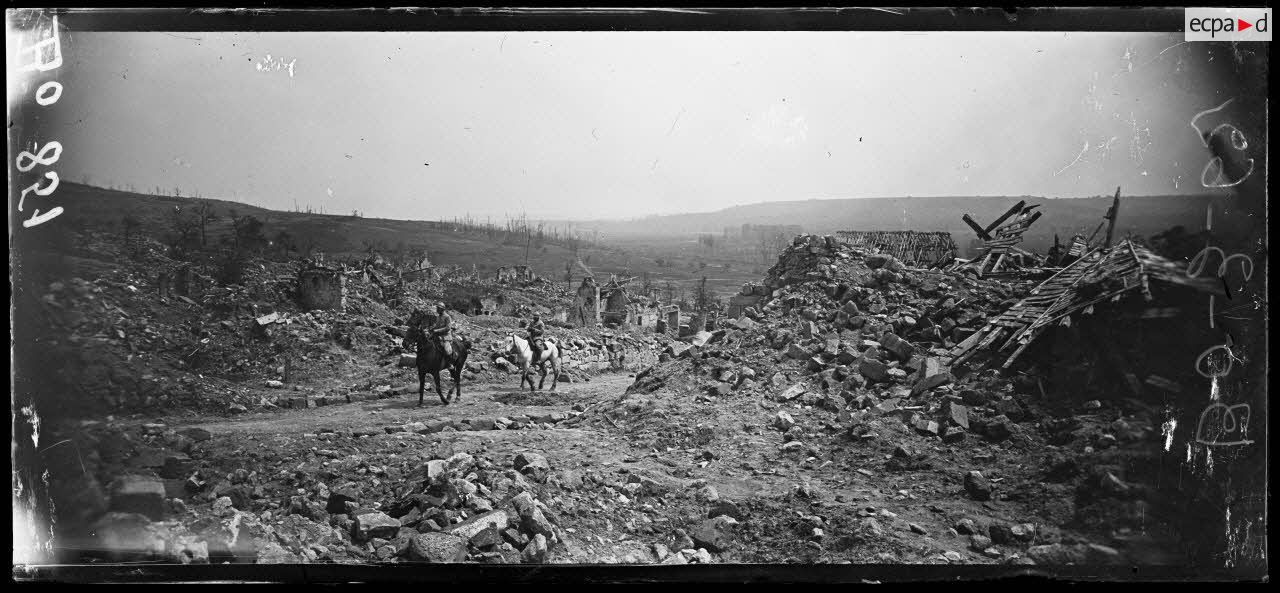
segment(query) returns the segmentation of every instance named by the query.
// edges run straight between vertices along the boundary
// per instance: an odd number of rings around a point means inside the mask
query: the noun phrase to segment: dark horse
[[[456,391],[457,397],[461,397],[461,373],[469,353],[470,343],[464,339],[452,339],[453,356],[446,356],[442,346],[429,336],[422,326],[432,319],[421,311],[415,310],[410,318],[407,337],[415,343],[417,352],[416,363],[419,380],[419,406],[423,405],[426,375],[430,373],[434,380],[435,390],[445,405],[450,403],[450,396]],[[454,381],[454,387],[447,393],[443,393],[439,373],[447,367]]]

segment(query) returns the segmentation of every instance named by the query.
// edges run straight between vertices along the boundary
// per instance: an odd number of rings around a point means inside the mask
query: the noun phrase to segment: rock
[[[796,425],[794,420],[788,412],[781,411],[776,414],[774,424],[781,432],[786,432]]]
[[[261,564],[298,564],[303,562],[303,558],[296,554],[285,549],[274,541],[269,541],[257,550],[257,556],[256,563]]]
[[[954,377],[948,371],[931,375],[916,382],[911,391],[912,396],[921,394],[941,386],[950,384],[954,382]]]
[[[888,366],[882,362],[864,357],[859,364],[858,369],[859,373],[870,381],[879,382],[888,382],[890,378]]]
[[[979,552],[985,552],[992,547],[992,541],[989,537],[979,534],[970,535],[970,549]]]
[[[896,398],[889,398],[875,405],[873,409],[880,414],[888,414],[897,410],[897,404],[899,400]]]
[[[991,499],[992,489],[991,483],[977,470],[966,473],[964,480],[964,486],[967,493],[975,500],[985,501]]]
[[[506,510],[500,509],[472,517],[463,522],[448,528],[445,532],[468,540],[474,538],[477,534],[491,526],[499,533],[508,528],[511,518]]]
[[[802,360],[810,357],[811,355],[809,351],[793,342],[787,346],[786,355],[788,357],[797,360]]]
[[[807,389],[803,384],[796,384],[789,388],[780,395],[778,399],[782,401],[788,401],[805,393]],[[776,378],[779,375],[775,375]]]
[[[1030,524],[1016,524],[1010,525],[997,523],[992,525],[989,530],[990,536],[993,542],[1002,545],[1012,545],[1030,543],[1034,538],[1034,526]]]
[[[554,526],[546,517],[542,510],[534,506],[532,506],[521,512],[520,520],[521,526],[525,532],[549,537],[554,535]]]
[[[957,533],[961,535],[972,535],[978,533],[978,528],[975,522],[971,519],[965,518],[957,522],[954,527]]]
[[[353,536],[357,541],[363,542],[375,538],[389,539],[395,537],[401,526],[401,522],[397,519],[392,518],[384,513],[377,511],[358,514],[354,517]]]
[[[125,513],[135,513],[143,515],[153,520],[161,520],[164,515],[164,502],[166,493],[163,481],[157,477],[145,475],[125,475],[113,482],[110,492],[110,510]]]
[[[1027,556],[1038,564],[1053,565],[1085,564],[1087,557],[1087,547],[1080,545],[1050,544],[1029,547],[1027,551]]]
[[[276,389],[282,389],[284,386],[283,382],[276,380],[267,380],[265,385],[269,388]]]
[[[713,551],[720,552],[727,550],[732,542],[734,532],[739,524],[737,520],[726,515],[722,515],[702,521],[689,534],[695,543]]]
[[[944,429],[941,436],[943,442],[951,444],[961,442],[964,440],[966,433],[965,429],[955,426],[949,426]]]
[[[874,537],[881,538],[885,536],[885,532],[883,528],[874,517],[865,517],[861,520],[860,529],[865,532],[865,533]]]
[[[502,539],[499,531],[493,523],[479,531],[469,539],[469,544],[479,549],[486,549],[495,547],[502,544]]]
[[[331,492],[326,504],[326,511],[333,514],[340,514],[346,512],[348,502],[355,503],[359,503],[358,494],[353,488],[344,488]]]
[[[542,481],[550,470],[549,465],[545,457],[539,454],[530,452],[522,452],[516,456],[513,465],[515,469],[525,475],[538,481]]]
[[[465,561],[467,553],[467,540],[452,534],[437,532],[418,534],[412,540],[409,547],[409,554],[412,559],[434,563],[456,563]]]
[[[521,558],[522,562],[532,564],[540,564],[545,562],[548,549],[547,546],[547,538],[540,533],[535,535],[521,553]]]
[[[941,412],[943,420],[953,425],[965,429],[969,429],[968,408],[960,404],[949,401],[943,404]]]
[[[887,333],[880,341],[882,346],[894,354],[899,361],[908,361],[915,352],[915,346],[909,342],[892,333]]]

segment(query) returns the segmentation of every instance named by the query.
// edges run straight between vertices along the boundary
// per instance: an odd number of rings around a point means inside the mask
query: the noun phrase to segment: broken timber
[[[1037,211],[1033,212],[1039,205],[1027,206],[1025,201],[1020,201],[984,229],[967,213],[961,217],[985,243],[979,255],[963,266],[975,268],[979,277],[1000,272],[1008,255],[1011,251],[1024,257],[1030,254],[1013,246],[1022,241],[1022,236],[1026,231],[1043,213]],[[1015,214],[1014,220],[1008,224],[1000,225]]]
[[[838,231],[837,235],[841,242],[857,248],[888,254],[905,262],[916,262],[917,264],[942,262],[955,257],[958,248],[949,232],[883,231]]]
[[[1185,273],[1186,264],[1165,259],[1146,248],[1127,239],[1110,249],[1096,248],[1062,269],[1031,291],[1029,295],[992,320],[949,352],[945,364],[957,366],[969,360],[979,352],[991,349],[994,353],[1017,346],[1001,367],[1007,369],[1028,346],[1055,324],[1069,324],[1072,314],[1092,312],[1094,305],[1124,298],[1126,293],[1141,292],[1145,301],[1151,301],[1150,280],[1177,285],[1220,296],[1224,295],[1221,283],[1211,278],[1188,278]],[[1135,379],[1130,380],[1131,388],[1138,389]],[[1000,338],[1005,338],[998,347],[992,348]],[[1092,293],[1086,287],[1100,289]],[[1143,316],[1157,316],[1145,312]]]

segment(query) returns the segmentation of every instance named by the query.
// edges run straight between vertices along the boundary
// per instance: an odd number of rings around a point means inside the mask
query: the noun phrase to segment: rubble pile
[[[1047,415],[1038,382],[1032,377],[948,367],[948,351],[1016,302],[1032,284],[907,268],[891,256],[864,252],[826,237],[801,236],[783,253],[764,281],[770,297],[716,328],[665,348],[658,364],[639,373],[626,394],[587,411],[585,424],[622,430],[638,443],[658,451],[698,451],[708,460],[735,459],[756,477],[803,471],[803,477],[840,468],[867,476],[943,472],[936,479],[975,505],[990,501],[1039,501],[1038,517],[1022,522],[987,521],[958,532],[973,535],[966,549],[937,555],[940,562],[955,562],[953,555],[1009,562],[1116,561],[1122,553],[1075,534],[1064,539],[1059,530],[1110,532],[1115,546],[1141,529],[1141,512],[1155,504],[1153,489],[1138,485],[1159,480],[1135,458],[1159,454],[1158,414],[1136,401],[1104,404],[1096,400],[1062,418]],[[806,537],[797,553],[825,549],[819,537]],[[1026,457],[1046,453],[1041,472],[1025,466]],[[923,538],[928,531],[904,520],[901,528]],[[809,500],[806,477],[797,500]],[[761,450],[761,437],[773,446]],[[883,522],[899,521],[872,513]]]
[[[443,298],[451,285],[441,281],[404,282],[391,289],[392,272],[375,266],[361,272],[382,281],[351,281],[343,310],[302,310],[295,297],[298,262],[276,262],[254,259],[245,264],[242,284],[218,287],[206,274],[196,274],[200,287],[185,295],[159,292],[154,270],[173,264],[154,240],[144,239],[114,268],[97,270],[93,281],[77,277],[49,283],[39,301],[44,340],[34,348],[42,360],[59,360],[62,372],[48,378],[50,399],[92,413],[186,409],[200,412],[237,413],[257,408],[311,407],[397,393],[417,391],[411,344],[404,343],[406,313],[416,308],[426,309]],[[561,339],[566,351],[562,381],[584,381],[597,372],[642,368],[656,360],[663,337],[587,328],[552,327],[548,335]],[[515,361],[498,346],[509,332],[524,334],[518,319],[500,316],[468,316],[454,311],[459,331],[475,344],[463,378],[465,382],[501,381],[517,370]],[[547,282],[532,282],[528,287],[504,289],[526,309],[536,303],[553,305],[565,299],[564,290]],[[122,249],[100,240],[103,252]]]
[[[83,462],[84,472],[59,472],[55,490],[62,499],[78,503],[57,522],[62,547],[107,561],[193,563],[423,562],[542,563],[565,538],[558,516],[541,499],[550,486],[560,484],[543,455],[525,451],[502,463],[438,447],[380,455],[359,449],[360,435],[331,432],[314,435],[328,448],[311,450],[300,458],[283,451],[230,452],[242,458],[241,468],[223,475],[212,468],[225,467],[223,455],[209,449],[211,434],[198,428],[176,432],[160,424],[144,424],[140,435],[114,429],[96,422],[74,431],[76,441],[93,453],[80,461],[72,449],[59,457],[54,467]]]
[[[701,332],[686,343],[670,344],[660,357],[661,362],[681,361],[670,367],[655,367],[641,374],[632,390],[651,392],[670,379],[705,378],[697,386],[719,396],[756,388],[786,391],[795,384],[789,377],[807,377],[820,392],[855,399],[903,391],[912,397],[948,383],[948,371],[941,363],[945,349],[969,336],[1011,303],[1023,285],[907,268],[890,255],[867,253],[824,237],[801,237],[782,255],[763,283],[772,297],[762,305],[745,308],[740,318],[722,320],[716,332]],[[800,395],[804,391],[793,391],[784,400]]]

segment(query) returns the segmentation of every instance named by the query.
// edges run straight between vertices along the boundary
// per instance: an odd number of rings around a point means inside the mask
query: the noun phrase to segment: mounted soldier
[[[444,352],[447,357],[453,357],[452,342],[453,321],[447,312],[446,307],[443,302],[437,304],[436,309],[437,318],[430,328],[429,333],[431,337],[438,345],[442,346]]]
[[[529,342],[533,355],[533,360],[538,360],[541,352],[545,347],[543,336],[545,332],[545,326],[541,318],[539,313],[535,312],[527,327],[529,338]]]

